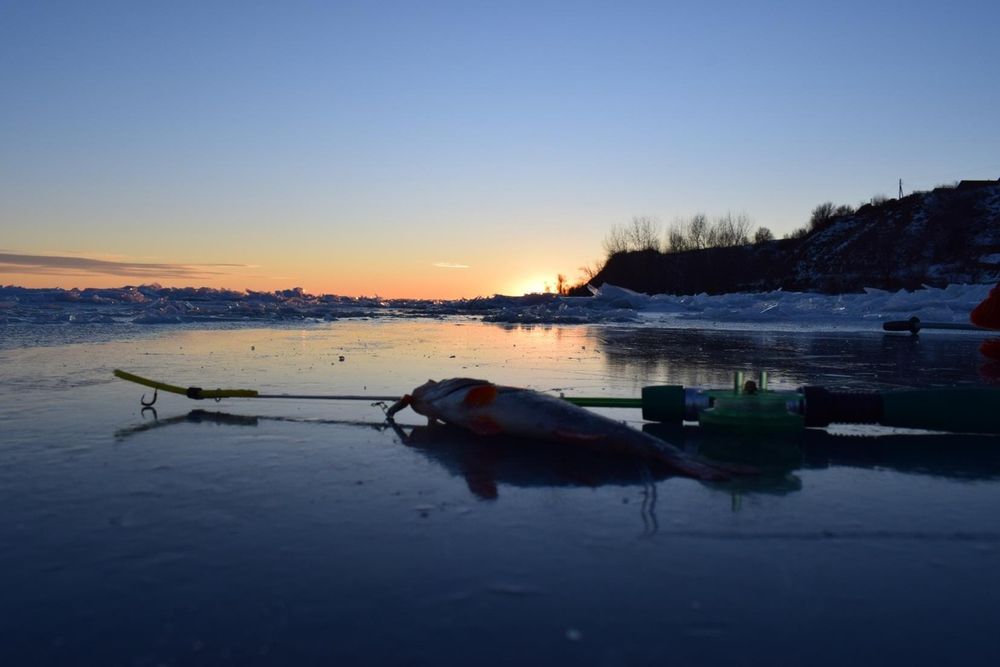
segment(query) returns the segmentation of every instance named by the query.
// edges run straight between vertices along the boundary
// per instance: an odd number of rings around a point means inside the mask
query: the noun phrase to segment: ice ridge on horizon
[[[131,323],[143,325],[201,322],[240,322],[331,321],[344,318],[470,316],[489,322],[517,324],[539,324],[727,322],[790,323],[859,325],[916,316],[925,321],[966,322],[971,309],[986,297],[991,285],[951,285],[947,287],[891,292],[869,288],[862,293],[834,295],[777,291],[715,295],[648,295],[607,284],[593,291],[593,297],[571,297],[543,294],[451,300],[391,299],[309,294],[299,288],[270,292],[240,291],[209,288],[167,288],[156,285],[128,286],[120,288],[48,289],[0,286],[0,323],[56,324],[63,323]]]

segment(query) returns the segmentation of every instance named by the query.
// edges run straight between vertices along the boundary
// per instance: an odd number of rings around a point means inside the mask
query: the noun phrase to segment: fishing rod
[[[803,386],[796,390],[770,390],[767,372],[761,372],[755,380],[747,380],[743,372],[735,372],[732,387],[727,389],[703,389],[672,385],[643,386],[640,398],[618,397],[559,397],[580,407],[641,409],[643,420],[664,423],[698,422],[702,426],[738,432],[784,432],[839,423],[850,424],[876,424],[892,427],[952,432],[1000,434],[1000,389],[977,387],[910,389],[875,391],[843,391],[814,386]],[[116,377],[145,386],[197,400],[235,398],[352,401],[364,401],[374,404],[398,401],[400,396],[337,394],[265,394],[252,389],[205,389],[198,387],[183,387],[153,380],[115,369]],[[156,400],[155,390],[153,401],[140,400],[144,406],[151,406]]]
[[[195,400],[214,399],[218,401],[224,398],[251,398],[272,399],[370,401],[374,402],[399,400],[400,396],[342,395],[290,394],[270,394],[262,393],[252,389],[205,389],[195,386],[183,387],[145,378],[116,368],[113,373],[116,377],[154,389],[154,398],[148,402],[143,398],[139,400],[145,407],[151,407],[156,401],[157,392],[161,390],[171,393],[182,395]]]

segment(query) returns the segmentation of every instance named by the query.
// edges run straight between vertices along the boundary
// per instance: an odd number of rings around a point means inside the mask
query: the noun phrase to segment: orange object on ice
[[[970,314],[970,322],[976,326],[989,329],[1000,329],[1000,283],[990,291],[986,299],[974,308]],[[991,356],[984,351],[985,356]],[[985,346],[989,341],[983,345]]]
[[[1000,361],[1000,339],[993,338],[995,339],[987,339],[981,344],[980,349],[981,354],[991,359]]]
[[[976,326],[987,329],[1000,329],[1000,283],[991,290],[986,299],[976,306],[970,313],[970,322]],[[980,347],[981,354],[990,359],[1000,361],[1000,339],[995,338],[984,340]]]

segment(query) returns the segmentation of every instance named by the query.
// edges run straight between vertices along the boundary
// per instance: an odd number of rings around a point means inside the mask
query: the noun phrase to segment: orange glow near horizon
[[[93,273],[34,273],[0,272],[0,284],[30,288],[119,288],[129,285],[158,284],[164,287],[204,287],[242,291],[247,290],[269,292],[300,287],[309,294],[333,294],[343,296],[379,296],[385,298],[452,299],[502,294],[514,296],[555,290],[555,270],[548,274],[533,272],[529,278],[519,279],[496,275],[484,275],[464,269],[433,269],[421,275],[379,276],[353,275],[338,279],[306,272],[297,277],[248,275],[238,271],[217,276],[161,277],[150,275],[128,275]]]
[[[511,282],[512,288],[501,293],[515,296],[536,293],[555,292],[555,281],[553,277],[547,276],[536,276],[525,280],[515,281]]]
[[[178,241],[158,245],[156,256],[143,253],[149,244],[133,247],[130,238],[95,252],[48,249],[0,249],[0,284],[37,288],[110,288],[155,283],[167,287],[205,287],[268,292],[299,287],[311,294],[394,298],[449,299],[487,297],[496,294],[518,295],[556,290],[557,274],[564,274],[572,285],[579,278],[563,267],[574,265],[592,252],[585,242],[542,241],[536,238],[530,244],[519,238],[481,238],[476,241],[417,237],[385,239],[381,244],[354,237],[341,241],[327,239],[245,238],[240,246],[206,232],[197,244]]]

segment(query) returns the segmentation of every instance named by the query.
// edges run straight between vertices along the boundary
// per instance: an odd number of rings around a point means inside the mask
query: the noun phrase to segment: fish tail
[[[672,470],[688,477],[706,481],[727,481],[736,476],[759,474],[759,470],[750,466],[713,462],[686,456],[682,457],[671,456],[660,459]]]
[[[758,469],[750,466],[711,461],[687,453],[672,445],[652,436],[647,436],[641,446],[640,451],[648,458],[659,461],[672,471],[691,478],[708,481],[726,481],[740,475],[753,475],[761,473]]]
[[[691,460],[672,460],[667,462],[669,467],[674,471],[691,478],[707,481],[728,481],[732,476],[723,470],[712,465]]]

